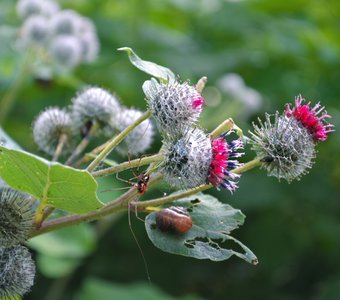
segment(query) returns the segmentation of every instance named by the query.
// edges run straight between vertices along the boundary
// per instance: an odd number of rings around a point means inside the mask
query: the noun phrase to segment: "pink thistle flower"
[[[228,133],[222,135],[216,139],[212,141],[212,158],[207,179],[207,182],[209,182],[216,187],[221,186],[227,189],[232,192],[236,190],[238,184],[232,180],[240,177],[241,176],[230,171],[241,165],[237,160],[229,160],[232,158],[242,157],[243,153],[234,152],[243,148],[243,144],[241,140],[236,140],[229,142],[225,141]]]
[[[161,171],[164,175],[164,179],[172,186],[179,186],[183,188],[193,188],[203,184],[210,183],[216,187],[222,186],[232,192],[236,190],[238,184],[232,180],[241,177],[231,171],[241,164],[232,158],[242,157],[243,153],[236,153],[236,150],[243,148],[243,144],[240,139],[229,142],[225,141],[229,133],[226,133],[213,140],[201,130],[197,128],[183,129],[184,135],[179,139],[172,136],[165,140],[164,155],[164,160],[161,166]]]
[[[192,107],[196,110],[200,111],[202,110],[205,103],[204,97],[200,96],[198,97],[197,98],[192,100]]]
[[[311,107],[311,101],[306,104],[302,103],[306,100],[300,95],[295,98],[295,106],[291,109],[289,104],[286,104],[285,110],[285,114],[288,118],[293,117],[298,121],[302,123],[302,124],[308,131],[312,135],[313,139],[317,142],[326,140],[329,132],[333,132],[335,130],[331,129],[333,125],[326,122],[325,121],[326,118],[330,118],[332,117],[325,112],[326,111],[322,112],[325,109],[318,103],[313,107]],[[323,115],[318,116],[321,112]]]

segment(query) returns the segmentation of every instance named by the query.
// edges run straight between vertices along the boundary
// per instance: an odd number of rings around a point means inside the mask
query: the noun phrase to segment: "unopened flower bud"
[[[49,33],[49,29],[47,25],[47,18],[43,16],[39,15],[34,15],[26,19],[22,26],[21,31],[21,37],[22,41],[26,44],[31,43],[41,44],[45,43],[48,37]]]
[[[33,222],[34,212],[28,202],[25,194],[19,192],[7,187],[5,187],[0,190],[0,209],[1,213],[0,218],[0,246],[4,247],[8,247],[16,245],[22,243],[26,241],[30,233],[33,228]]]
[[[80,23],[82,22],[81,18],[82,18],[76,11],[72,10],[62,10],[53,16],[50,22],[51,30],[52,34],[57,35],[76,35],[78,31],[78,28],[80,28]]]
[[[51,41],[49,49],[52,56],[58,64],[60,64],[62,67],[71,69],[76,66],[81,62],[82,54],[82,48],[80,40],[76,36],[68,35],[61,35],[54,37]]]
[[[80,34],[79,39],[81,44],[82,52],[82,58],[84,62],[92,62],[97,58],[99,51],[99,43],[97,35],[94,32],[90,31],[88,32],[84,32],[81,36]]]
[[[67,141],[64,143],[63,152],[65,153],[72,149],[73,143],[72,139],[74,135],[73,127],[73,123],[70,114],[63,110],[55,107],[51,107],[42,112],[36,119],[33,124],[33,134],[35,143],[39,146],[40,149],[48,154],[53,155],[60,141],[61,135],[65,135]]]
[[[153,138],[154,133],[153,126],[150,120],[145,120],[129,133],[126,137],[118,146],[116,150],[123,155],[132,154],[132,155],[145,152],[151,145]],[[140,117],[142,116],[142,112],[138,110],[134,109],[122,109],[118,117],[117,122],[117,128],[120,132],[136,121]]]
[[[82,132],[85,132],[84,127],[92,126],[95,122],[99,124],[101,129],[105,132],[112,132],[112,123],[115,123],[118,117],[121,108],[119,103],[115,96],[103,89],[98,87],[88,87],[83,90],[73,99],[72,112],[72,119],[74,123],[76,128]]]
[[[204,100],[200,93],[195,88],[186,82],[182,83],[176,82],[170,82],[166,84],[158,83],[154,78],[144,83],[143,88],[150,110],[151,110],[159,128],[164,132],[178,134],[183,127],[189,127],[196,122],[203,108]]]
[[[208,176],[210,164],[212,160],[212,148],[210,139],[202,130],[195,128],[190,128],[184,133],[183,137],[176,141],[165,141],[164,163],[162,167],[165,179],[170,185],[183,187],[186,188],[192,188],[205,183]]]
[[[41,15],[49,17],[56,13],[59,9],[58,5],[55,1],[51,0],[19,0],[16,7],[17,13],[21,18],[25,19],[33,15]]]
[[[30,253],[26,247],[20,245],[6,248],[1,245],[0,250],[0,299],[16,299],[20,298],[29,291],[32,286],[34,282],[35,272],[35,265],[31,257]]]

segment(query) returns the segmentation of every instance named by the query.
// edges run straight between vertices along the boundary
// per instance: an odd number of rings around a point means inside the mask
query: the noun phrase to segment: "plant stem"
[[[137,167],[150,164],[154,162],[158,162],[163,160],[163,155],[159,153],[154,155],[136,159],[125,162],[111,167],[94,172],[92,172],[92,176],[97,177],[101,177],[106,176],[117,173],[123,171],[132,167]]]
[[[111,141],[102,151],[91,163],[87,168],[87,171],[92,172],[98,165],[102,160],[106,158],[106,157],[130,132],[145,120],[149,118],[151,116],[151,112],[150,111],[146,111],[145,113],[132,124],[130,125],[126,128]]]
[[[209,184],[205,184],[179,193],[172,195],[166,196],[145,201],[138,202],[136,201],[131,202],[132,207],[133,206],[141,207],[154,206],[159,206],[188,196],[196,194],[205,190],[209,189],[214,186]]]
[[[55,152],[53,156],[52,161],[57,161],[60,155],[67,140],[67,135],[64,133],[62,133],[59,138],[59,141]]]
[[[250,161],[237,168],[233,169],[234,170],[230,171],[236,174],[240,174],[252,169],[256,167],[258,167],[262,165],[261,159],[259,159],[257,158]]]
[[[210,184],[206,184],[176,194],[145,201],[140,202],[136,202],[136,201],[131,202],[131,205],[134,205],[138,207],[157,206],[161,205],[192,195],[196,194],[199,192],[209,189],[213,187],[214,186]],[[231,171],[237,174],[243,173],[249,170],[261,165],[261,163],[260,159],[255,159]]]
[[[117,199],[109,203],[102,209],[82,215],[71,215],[45,222],[40,228],[32,232],[31,237],[35,236],[66,227],[93,221],[101,218],[110,214],[122,211],[127,211],[129,204],[139,207],[156,206],[171,202],[178,199],[195,194],[213,187],[211,184],[206,184],[177,194],[140,202],[136,201],[139,197],[138,191],[134,188],[132,188]],[[232,171],[235,173],[242,173],[261,165],[260,159],[255,159]],[[155,175],[150,181],[150,186],[161,179],[161,175]]]
[[[242,131],[235,123],[232,118],[229,118],[223,122],[211,132],[211,136],[214,138],[216,138],[223,133],[232,130],[236,130],[237,135],[241,137],[243,136],[243,132]]]
[[[122,211],[126,211],[132,199],[138,199],[140,195],[135,187],[133,187],[125,193],[116,199],[107,204],[106,206],[99,210],[95,211],[82,215],[70,215],[56,219],[48,221],[43,223],[41,227],[36,229],[31,233],[31,237],[37,236],[51,231],[71,226],[89,222],[94,221],[108,215]],[[152,177],[150,181],[150,186],[156,183],[161,179],[161,175],[157,175]]]
[[[195,87],[197,91],[201,94],[208,80],[207,77],[203,76],[205,77],[200,78]]]
[[[86,135],[79,144],[65,163],[67,165],[71,165],[74,159],[86,148],[89,143],[91,139],[96,133],[100,126],[98,122],[94,122]]]
[[[31,60],[29,58],[29,53],[24,59],[21,66],[19,67],[18,74],[16,79],[5,95],[2,98],[0,102],[0,124],[4,123],[14,103],[22,85],[27,77],[27,74],[29,74]]]
[[[73,165],[74,167],[78,167],[84,163],[85,163],[96,158],[96,154],[100,153],[114,138],[113,138],[109,140],[101,145],[100,145],[91,151],[92,152],[87,153],[80,159],[74,164]]]

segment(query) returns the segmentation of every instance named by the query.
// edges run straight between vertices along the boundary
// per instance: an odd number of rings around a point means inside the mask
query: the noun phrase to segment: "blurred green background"
[[[231,116],[246,133],[251,127],[251,122],[266,112],[282,111],[284,104],[299,94],[315,102],[320,101],[325,105],[338,131],[340,124],[340,4],[338,0],[233,1],[211,0],[79,0],[58,2],[64,8],[71,8],[92,19],[96,25],[102,49],[95,63],[78,67],[71,75],[83,82],[104,87],[116,92],[125,105],[146,109],[141,86],[149,77],[133,67],[125,54],[115,50],[123,46],[131,47],[143,58],[168,67],[184,80],[189,79],[194,82],[204,75],[209,79],[205,94],[208,104],[202,118],[202,125],[210,131],[222,120]],[[340,133],[336,130],[326,142],[319,145],[316,163],[308,175],[290,185],[267,176],[263,170],[253,170],[243,176],[238,189],[232,197],[228,191],[211,191],[220,200],[242,210],[247,217],[245,225],[233,234],[254,251],[260,261],[256,267],[235,258],[217,263],[170,255],[157,250],[147,238],[143,224],[132,215],[132,226],[148,263],[151,281],[149,286],[141,255],[129,229],[126,214],[116,218],[99,241],[95,241],[91,227],[66,234],[68,241],[81,240],[72,248],[70,241],[54,253],[52,249],[45,249],[44,255],[35,256],[42,269],[38,274],[32,292],[23,299],[214,299],[291,300],[300,299],[323,300],[340,299]],[[66,106],[77,91],[75,85],[62,78],[55,78],[46,86],[27,75],[12,110],[2,128],[27,150],[38,153],[32,140],[31,122],[42,109],[51,105]],[[0,92],[3,96],[15,80],[23,53],[17,53],[10,39],[3,36],[0,42]],[[238,73],[247,85],[261,94],[261,106],[251,112],[236,97],[226,93],[221,78],[229,73]],[[19,27],[20,21],[15,13],[14,0],[0,0],[0,22],[2,35],[7,27]],[[147,196],[160,195],[168,188],[161,186]],[[160,146],[160,136],[149,153],[155,153]],[[247,150],[246,159],[251,159],[254,154]]]

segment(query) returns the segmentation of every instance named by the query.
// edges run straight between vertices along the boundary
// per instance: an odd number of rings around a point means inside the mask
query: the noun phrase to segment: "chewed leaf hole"
[[[201,202],[198,198],[195,199],[190,201],[192,204],[197,204]]]
[[[156,225],[157,212],[153,212],[148,215],[145,220],[145,224],[148,235],[153,244],[165,252],[202,259],[208,259],[212,261],[220,261],[228,259],[234,255],[254,265],[257,261],[256,257],[249,248],[236,239],[229,235],[232,231],[242,225],[244,220],[244,216],[241,211],[233,208],[230,205],[221,203],[217,199],[210,195],[199,194],[194,197],[189,197],[178,200],[173,204],[189,213],[192,221],[192,227],[180,234],[177,229],[176,233],[170,234],[161,230],[155,229],[159,224]],[[180,228],[182,228],[183,223],[176,223]]]
[[[194,248],[195,244],[195,240],[188,240],[184,242],[184,245],[188,248]]]

